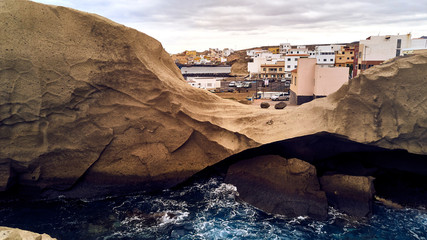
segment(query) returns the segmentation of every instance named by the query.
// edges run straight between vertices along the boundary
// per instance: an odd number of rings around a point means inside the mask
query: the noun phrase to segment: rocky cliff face
[[[342,134],[353,140],[390,148],[402,148],[417,153],[427,154],[426,88],[427,56],[423,55],[396,60],[367,71],[331,96],[296,108],[283,110],[265,109],[259,110],[220,98],[205,91],[190,87],[184,80],[179,71],[159,42],[144,34],[95,15],[61,7],[48,6],[27,1],[7,1],[0,4],[0,192],[16,187],[47,195],[84,186],[100,190],[100,186],[106,187],[106,191],[130,188],[137,190],[151,190],[173,186],[204,168],[240,151],[267,143],[322,131]],[[90,194],[87,192],[73,192],[73,196]]]
[[[159,42],[144,34],[100,17],[61,7],[48,6],[25,1],[11,1],[1,3],[0,76],[1,85],[0,98],[0,170],[3,174],[0,191],[16,184],[44,189],[67,190],[85,175],[85,180],[93,183],[130,185],[149,182],[145,188],[172,186],[203,168],[245,148],[255,146],[256,142],[241,134],[230,131],[206,121],[200,121],[192,116],[190,112],[208,111],[219,98],[204,91],[188,87],[177,68]],[[238,105],[227,101],[222,107]]]

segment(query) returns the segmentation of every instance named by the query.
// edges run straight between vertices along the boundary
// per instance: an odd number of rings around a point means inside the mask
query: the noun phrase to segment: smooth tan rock
[[[15,228],[1,227],[0,225],[0,240],[56,240],[56,238],[53,238],[46,234],[40,234]]]
[[[297,159],[287,159],[274,155],[267,155],[244,160],[230,166],[227,172],[225,182],[235,185],[241,199],[262,210],[270,213],[283,215],[287,217],[308,216],[318,219],[325,219],[327,216],[327,210],[328,206],[325,193],[320,190],[320,186],[317,177],[315,167],[304,161]]]
[[[169,187],[187,178],[196,172],[235,153],[258,144],[244,135],[225,129],[208,121],[200,121],[191,111],[199,112],[198,108],[208,110],[217,108],[212,104],[221,99],[200,89],[189,88],[179,71],[159,42],[144,34],[96,15],[89,14],[62,7],[49,6],[26,1],[9,1],[1,3],[0,44],[0,159],[10,159],[25,171],[20,171],[20,184],[45,189],[66,190],[75,185],[79,179],[96,184],[136,186],[140,183],[148,183],[145,187],[150,190],[150,183],[156,183],[156,187]],[[225,105],[236,106],[230,101],[225,101]]]

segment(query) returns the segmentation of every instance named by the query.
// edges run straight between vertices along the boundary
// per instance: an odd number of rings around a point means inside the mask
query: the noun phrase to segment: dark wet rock
[[[327,215],[327,202],[325,193],[320,190],[320,186],[316,175],[316,171],[315,167],[306,162],[296,159],[286,159],[279,156],[270,155],[243,160],[230,166],[227,172],[225,181],[236,186],[241,199],[258,208],[270,213],[283,215],[287,217],[308,216],[318,219],[325,219]]]
[[[261,108],[269,108],[270,106],[271,105],[267,102],[262,102],[260,105]]]
[[[372,207],[375,191],[373,182],[374,178],[362,176],[353,176],[338,174],[334,175],[325,175],[320,178],[321,188],[326,194],[329,205],[343,212],[355,217],[368,217],[372,215]]]
[[[288,105],[284,102],[280,102],[276,104],[275,104],[274,108],[277,109],[283,109]]]
[[[12,174],[11,164],[10,160],[6,159],[1,160],[0,158],[0,191],[4,191],[8,189],[11,184],[12,178],[13,172]]]

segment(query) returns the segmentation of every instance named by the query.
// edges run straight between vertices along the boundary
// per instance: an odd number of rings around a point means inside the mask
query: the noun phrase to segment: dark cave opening
[[[374,185],[377,196],[408,207],[427,207],[427,155],[422,155],[410,153],[405,150],[392,150],[352,141],[342,136],[325,132],[313,134],[263,145],[257,148],[249,149],[234,155],[200,172],[186,182],[191,182],[197,179],[209,177],[214,175],[219,176],[225,176],[227,172],[228,167],[234,163],[258,156],[267,155],[278,155],[285,158],[297,158],[310,163],[316,167],[318,177],[331,174],[341,174],[355,176],[371,176],[375,178]]]

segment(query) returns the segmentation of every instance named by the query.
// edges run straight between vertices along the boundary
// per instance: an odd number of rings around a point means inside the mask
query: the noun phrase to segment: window
[[[297,65],[293,66],[296,68],[297,68]]]
[[[396,56],[400,56],[400,51],[402,50],[398,49],[396,51]]]
[[[279,71],[282,71],[282,68],[279,68]]]
[[[351,58],[347,57],[347,61],[348,60]]]
[[[343,54],[345,54],[344,50],[342,53]]]
[[[297,54],[299,54],[299,51],[297,51]]]
[[[293,59],[296,61],[298,61],[298,58]]]
[[[397,48],[401,48],[401,39],[397,39]]]
[[[287,61],[291,61],[291,58],[288,58]]]
[[[266,71],[266,68],[263,68],[263,71]]]
[[[289,65],[287,65],[287,68],[291,68],[291,66]]]
[[[353,52],[350,52],[350,54],[353,54]]]
[[[343,58],[339,57],[339,61],[340,60]]]
[[[354,58],[355,57],[351,57],[352,61]]]
[[[207,83],[207,87],[212,87],[212,83]]]
[[[331,63],[333,60],[334,59],[330,59]]]
[[[326,59],[323,59],[324,62],[326,62]]]

